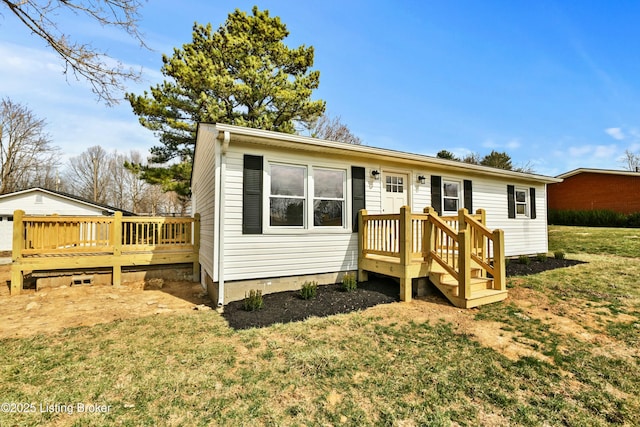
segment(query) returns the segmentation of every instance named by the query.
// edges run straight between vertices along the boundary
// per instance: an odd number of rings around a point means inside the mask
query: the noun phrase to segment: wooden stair
[[[478,266],[471,267],[470,289],[471,295],[466,298],[459,297],[459,285],[457,280],[436,263],[433,263],[432,268],[429,274],[429,279],[451,303],[460,308],[472,308],[491,303],[502,301],[506,298],[508,294],[506,290],[498,290],[494,289],[494,280],[485,276],[484,270]]]
[[[504,255],[504,234],[502,230],[487,230],[484,211],[480,210],[476,215],[469,215],[466,209],[461,209],[456,217],[440,217],[432,207],[426,207],[423,214],[413,214],[409,206],[403,206],[398,214],[367,214],[366,209],[359,212],[359,243],[358,274],[359,280],[366,280],[367,272],[375,272],[398,278],[400,285],[400,300],[411,301],[412,279],[427,277],[451,303],[460,308],[470,308],[503,300],[507,298]]]

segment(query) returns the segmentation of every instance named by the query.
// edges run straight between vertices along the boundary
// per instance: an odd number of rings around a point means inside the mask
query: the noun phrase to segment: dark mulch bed
[[[529,265],[522,263],[517,259],[510,259],[506,268],[506,273],[507,277],[514,276],[523,276],[535,274],[545,271],[559,268],[563,268],[584,263],[583,261],[564,259],[548,258],[544,261],[540,261],[531,256]]]
[[[300,297],[299,291],[289,291],[263,295],[264,306],[261,310],[250,312],[243,309],[243,301],[232,302],[225,306],[223,316],[233,329],[246,329],[254,327],[263,327],[278,323],[285,323],[303,320],[312,316],[322,317],[336,314],[362,310],[376,305],[399,301],[399,285],[397,281],[371,274],[368,282],[358,283],[358,288],[351,292],[344,292],[339,284],[333,285],[319,286],[316,297],[307,301]],[[507,276],[526,275],[534,274],[553,269],[567,267],[582,263],[581,261],[550,258],[541,262],[532,257],[529,265],[522,264],[515,260],[510,260],[506,269]]]
[[[285,323],[302,320],[312,316],[320,317],[366,309],[375,305],[399,301],[399,286],[394,280],[383,278],[373,278],[367,282],[359,283],[357,289],[351,292],[344,292],[339,284],[333,285],[318,286],[316,298],[305,300],[300,297],[299,291],[289,291],[263,295],[264,306],[262,309],[250,312],[243,309],[243,301],[232,302],[225,306],[223,315],[233,329],[243,329],[268,326],[277,323]]]

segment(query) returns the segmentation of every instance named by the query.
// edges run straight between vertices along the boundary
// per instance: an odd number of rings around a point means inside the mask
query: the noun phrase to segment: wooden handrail
[[[429,223],[431,224],[429,248],[429,255],[431,259],[435,261],[440,265],[453,277],[459,281],[459,248],[458,233],[437,215],[431,207],[424,210],[428,213],[429,219]]]
[[[505,290],[506,286],[504,258],[504,235],[502,230],[498,230],[490,231],[483,222],[485,215],[484,211],[478,211],[478,215],[469,215],[467,209],[460,209],[459,215],[469,233],[470,246],[469,251],[469,257],[474,261],[489,274],[494,278],[493,285],[495,289]],[[477,216],[480,216],[480,221],[476,220]]]

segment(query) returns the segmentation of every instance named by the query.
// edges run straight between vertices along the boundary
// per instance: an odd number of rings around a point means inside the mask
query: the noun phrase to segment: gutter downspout
[[[224,131],[224,133],[221,150],[221,157],[220,178],[219,182],[220,186],[220,194],[218,206],[218,246],[218,300],[217,307],[218,311],[222,312],[224,307],[225,293],[224,270],[224,239],[225,199],[226,191],[225,193],[226,163],[226,155],[230,140],[230,131]]]

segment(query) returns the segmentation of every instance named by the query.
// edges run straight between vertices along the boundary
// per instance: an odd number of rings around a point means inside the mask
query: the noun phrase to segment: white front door
[[[409,204],[408,195],[408,175],[399,173],[383,172],[382,182],[383,200],[383,213],[392,214],[399,213],[401,207]]]

